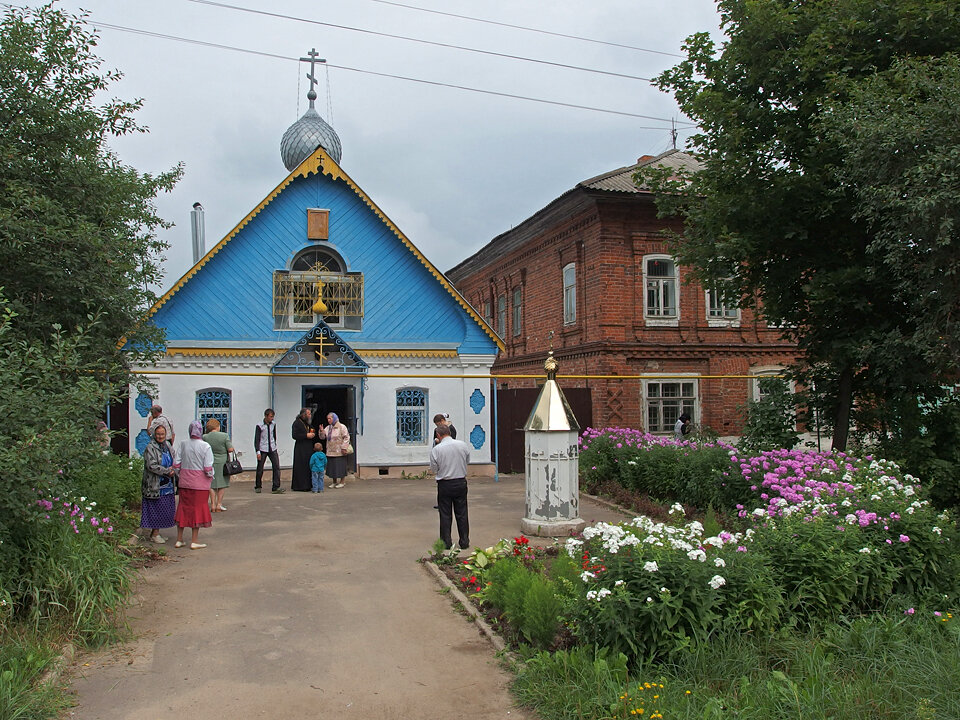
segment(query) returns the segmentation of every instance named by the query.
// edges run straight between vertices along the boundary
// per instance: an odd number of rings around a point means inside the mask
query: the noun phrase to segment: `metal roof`
[[[633,177],[640,168],[648,166],[658,166],[686,170],[695,173],[700,167],[699,163],[693,156],[678,150],[674,149],[657,156],[643,156],[636,164],[614,170],[578,183],[578,187],[615,192],[640,193],[649,192],[648,188],[636,184]]]

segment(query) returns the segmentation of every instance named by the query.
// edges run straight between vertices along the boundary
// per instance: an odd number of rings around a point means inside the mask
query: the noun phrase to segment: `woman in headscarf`
[[[220,512],[227,509],[222,504],[225,491],[230,485],[229,477],[224,475],[223,468],[230,454],[234,452],[231,439],[227,433],[221,431],[220,422],[214,418],[209,418],[206,424],[203,440],[211,446],[213,453],[213,461],[214,477],[211,484],[210,497],[211,512]]]
[[[173,451],[166,439],[166,428],[160,424],[156,429],[153,438],[143,452],[144,467],[142,481],[141,528],[150,528],[150,540],[159,544],[165,543],[167,539],[159,534],[161,528],[172,527],[175,523],[175,511],[176,507],[174,477],[175,475]]]
[[[311,410],[303,407],[292,425],[292,436],[294,442],[291,490],[296,491],[312,491],[312,481],[309,463],[315,441],[316,433],[311,424]]]
[[[195,420],[189,424],[189,439],[181,442],[174,467],[179,470],[179,503],[176,510],[177,540],[174,547],[183,547],[183,530],[187,527],[192,529],[190,548],[194,550],[205,548],[206,544],[199,543],[199,527],[210,527],[212,518],[208,500],[211,482],[214,475],[213,466],[214,461],[212,447],[202,439],[203,430],[200,422]]]
[[[331,486],[335,488],[344,488],[343,478],[347,475],[347,449],[350,443],[350,437],[348,429],[340,422],[336,413],[330,412],[327,416],[327,425],[323,430],[326,440],[326,453],[328,460],[326,473],[332,480]]]

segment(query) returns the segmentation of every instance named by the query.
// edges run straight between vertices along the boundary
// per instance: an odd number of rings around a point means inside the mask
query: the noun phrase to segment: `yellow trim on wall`
[[[239,356],[260,357],[278,356],[288,351],[284,349],[270,348],[252,348],[248,349],[238,348],[192,348],[166,347],[166,356],[180,355],[189,356],[222,356],[235,357]]]
[[[357,352],[364,357],[421,357],[452,358],[457,357],[458,354],[456,350],[365,350]]]
[[[230,240],[234,237],[285,188],[297,177],[307,178],[311,173],[321,173],[335,180],[343,180],[394,233],[448,292],[487,333],[501,351],[505,349],[505,345],[494,330],[472,307],[445,277],[413,244],[371,199],[322,148],[318,148],[296,168],[229,233],[212,248],[157,301],[146,314],[146,319],[151,317]]]

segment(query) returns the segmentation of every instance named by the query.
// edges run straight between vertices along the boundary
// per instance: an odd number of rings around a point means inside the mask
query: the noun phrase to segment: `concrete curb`
[[[595,495],[583,494],[582,497],[586,497],[595,503],[620,513],[628,517],[634,517],[638,514],[636,511],[632,511],[610,500]]]
[[[506,649],[506,645],[504,641],[486,621],[482,615],[473,604],[433,561],[424,561],[422,564],[441,586],[447,589],[453,597],[473,619],[480,631],[503,657],[512,662],[517,659],[513,653]]]
[[[41,676],[38,682],[41,685],[52,685],[58,682],[67,666],[72,663],[76,653],[75,647],[71,641],[63,645],[58,656],[51,661],[50,665]]]

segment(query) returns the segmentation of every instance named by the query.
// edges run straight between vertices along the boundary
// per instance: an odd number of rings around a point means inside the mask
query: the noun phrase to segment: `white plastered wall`
[[[269,373],[274,358],[185,356],[177,354],[140,371],[156,385],[155,400],[173,424],[179,440],[186,435],[188,423],[196,417],[196,392],[203,389],[218,388],[231,390],[231,436],[246,468],[254,464],[253,436],[255,425],[261,422],[264,408],[273,407],[276,413],[278,448],[282,467],[290,467],[292,459],[291,425],[301,405],[303,385],[351,385],[355,387],[360,436],[355,439],[358,465],[370,467],[424,466],[428,463],[433,414],[448,413],[462,440],[471,448],[471,464],[490,464],[493,438],[489,373],[495,357],[490,355],[460,356],[449,358],[425,357],[368,357],[369,375],[364,378],[353,376],[276,376],[271,384]],[[396,442],[396,391],[410,386],[427,389],[427,443],[417,446],[401,445]],[[147,421],[135,409],[136,390],[131,390],[130,415],[130,452],[135,454],[134,440]],[[470,435],[477,426],[484,442],[475,449]],[[482,406],[477,413],[470,404],[476,390],[482,398]]]

